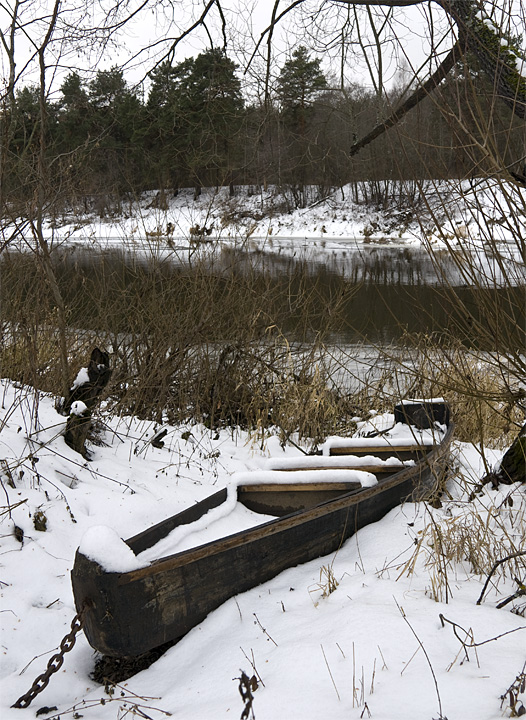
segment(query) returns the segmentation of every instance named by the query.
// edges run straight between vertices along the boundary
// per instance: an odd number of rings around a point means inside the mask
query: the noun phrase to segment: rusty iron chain
[[[65,653],[71,651],[76,641],[76,635],[82,629],[84,614],[87,609],[86,604],[72,620],[70,632],[61,640],[59,652],[53,655],[49,660],[45,672],[37,677],[29,691],[20,697],[11,707],[16,708],[27,708],[36,696],[46,688],[52,675],[58,671],[62,666]]]

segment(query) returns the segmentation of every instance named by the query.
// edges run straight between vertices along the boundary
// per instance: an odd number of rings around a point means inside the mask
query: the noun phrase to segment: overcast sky
[[[72,49],[55,44],[47,57],[48,65],[59,65],[54,87],[56,93],[65,74],[73,69],[88,73],[124,64],[125,76],[129,83],[139,83],[155,60],[164,55],[173,41],[202,11],[205,4],[202,0],[157,0],[146,7],[101,49],[95,42],[88,42],[79,35]],[[278,71],[294,46],[303,43],[322,59],[326,73],[332,70],[334,82],[357,83],[371,85],[370,70],[377,78],[379,63],[370,22],[365,7],[358,10],[359,24],[353,10],[334,2],[306,0],[303,14],[290,14],[276,30],[273,45],[274,73]],[[386,22],[387,8],[373,8],[371,12],[376,29],[382,29],[382,81],[388,85],[393,81],[397,68],[404,64],[417,70],[428,56],[432,44],[442,53],[451,48],[451,37],[445,37],[448,24],[444,13],[435,5],[424,2],[416,8],[394,8]],[[222,0],[227,26],[226,34],[228,53],[240,64],[240,72],[244,71],[258,39],[270,22],[273,4],[272,0]],[[34,21],[55,0],[23,0],[21,20],[26,23],[25,28],[17,28],[15,52],[18,72],[23,72],[27,61],[40,41],[45,27]],[[70,34],[100,19],[100,8],[106,7],[108,18],[117,4],[112,0],[63,0],[61,22],[69,25],[66,32]],[[221,22],[217,9],[210,12],[208,24],[209,35],[200,27],[178,47],[175,57],[176,61],[195,55],[210,45],[210,36],[216,45],[222,45]],[[267,45],[264,41],[246,76],[247,82],[264,74]],[[0,26],[7,42],[10,17],[13,0],[0,0]],[[33,72],[22,75],[25,83],[39,79],[33,64]],[[7,55],[3,50],[1,64],[4,79],[8,74]],[[143,0],[128,0],[128,7],[139,8]],[[321,5],[322,9],[317,15],[314,11]],[[286,8],[289,2],[283,2],[280,7]],[[518,0],[520,8],[524,9],[522,1]],[[47,81],[53,76],[50,69]],[[421,77],[427,73],[422,68]]]
[[[342,70],[342,30],[348,21],[344,32],[345,56],[343,67],[345,82],[358,82],[370,85],[369,71],[359,40],[365,46],[371,68],[377,72],[377,57],[370,23],[363,8],[359,9],[361,33],[357,34],[355,13],[335,3],[305,2],[303,18],[299,13],[291,14],[283,20],[273,36],[273,57],[276,68],[281,67],[293,47],[301,43],[317,51],[327,72],[330,67],[338,77]],[[380,28],[385,23],[381,37],[385,42],[383,62],[384,81],[392,82],[397,65],[404,61],[417,70],[429,54],[430,40],[429,24],[432,19],[436,33],[433,38],[443,52],[451,46],[447,41],[440,43],[445,27],[443,12],[434,7],[430,20],[427,2],[421,6],[409,8],[395,8],[386,23],[387,8],[376,8],[372,10],[376,27]],[[254,0],[248,4],[238,0],[227,0],[222,3],[226,16],[228,49],[244,70],[260,36],[270,23],[273,3],[268,0]],[[160,49],[159,41],[166,33],[163,16],[150,14],[150,23],[131,26],[126,40],[126,51],[119,54],[121,59],[127,60],[134,77],[140,77],[146,55],[152,57],[152,52],[143,53],[137,60],[132,60],[133,53],[154,43],[155,50]],[[197,54],[210,43],[204,30],[200,29],[182,43],[177,53],[178,59]],[[209,28],[215,42],[221,43],[221,21],[215,12],[210,18]],[[254,72],[262,72],[267,52],[266,38],[255,61]],[[324,4],[317,26],[304,22],[313,16],[311,9]],[[178,18],[179,28],[188,26],[188,19]],[[325,46],[327,39],[331,39],[331,48]],[[175,34],[173,28],[168,33],[172,38]],[[394,42],[394,34],[399,42]]]

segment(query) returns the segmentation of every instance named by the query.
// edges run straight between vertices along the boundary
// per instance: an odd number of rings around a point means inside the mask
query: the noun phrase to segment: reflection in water
[[[399,341],[408,334],[434,335],[446,333],[462,342],[490,349],[507,347],[520,348],[526,345],[526,285],[523,266],[510,261],[508,265],[497,266],[487,257],[477,270],[477,284],[467,285],[456,261],[443,252],[432,257],[422,248],[365,247],[352,249],[337,259],[333,254],[321,259],[295,258],[278,253],[222,252],[220,268],[235,267],[249,273],[256,267],[262,272],[270,272],[276,276],[294,278],[300,265],[315,285],[322,290],[325,301],[339,291],[344,294],[342,286],[353,285],[353,292],[346,295],[343,313],[346,323],[330,340],[343,344],[360,342],[386,344]],[[285,327],[292,330],[293,318]],[[496,277],[509,282],[495,282]]]
[[[419,245],[412,246],[375,243],[343,238],[328,240],[276,237],[265,240],[227,241],[212,240],[197,246],[189,246],[181,237],[168,244],[160,240],[147,245],[110,238],[91,243],[87,249],[86,241],[65,246],[62,252],[76,261],[85,262],[85,256],[126,258],[126,262],[135,264],[166,263],[182,267],[198,262],[207,262],[216,269],[234,266],[252,271],[258,269],[277,274],[289,273],[292,267],[303,266],[314,274],[323,269],[330,274],[335,274],[353,282],[369,282],[381,284],[423,284],[428,285],[446,282],[452,285],[479,284],[497,286],[524,285],[526,281],[524,262],[517,247],[500,245],[498,258],[481,247],[462,245],[455,252],[455,257],[446,249],[434,248],[431,253]]]
[[[337,256],[330,252],[316,259],[298,252],[301,257],[292,257],[290,253],[227,248],[217,248],[181,262],[175,254],[161,259],[128,251],[98,251],[70,248],[56,257],[56,269],[70,313],[72,325],[96,329],[99,321],[89,316],[90,298],[133,295],[133,287],[144,293],[149,283],[161,283],[171,291],[181,285],[190,286],[194,273],[200,283],[207,275],[213,282],[205,282],[203,292],[209,293],[212,307],[224,303],[224,283],[244,283],[252,296],[261,290],[262,314],[281,329],[293,341],[308,341],[321,333],[328,342],[342,344],[369,343],[385,345],[398,342],[407,335],[438,335],[446,333],[459,341],[485,349],[523,348],[526,343],[526,308],[524,284],[468,286],[462,283],[456,263],[446,255],[432,258],[422,249],[365,246],[351,248]],[[118,332],[129,332],[125,304],[118,322]],[[212,342],[222,342],[221,328],[215,327]],[[33,282],[26,268],[17,283]],[[175,302],[184,303],[184,295],[173,291]],[[7,297],[9,283],[6,279],[3,295]],[[237,311],[242,315],[244,308],[238,306]]]
[[[223,247],[222,253],[223,261],[234,262],[253,269],[255,261],[268,272],[285,273],[293,266],[302,263],[311,273],[318,273],[322,268],[329,274],[341,276],[352,282],[362,282],[378,284],[433,285],[447,283],[454,286],[473,284],[497,286],[524,285],[526,277],[523,261],[510,248],[502,247],[502,253],[498,258],[487,254],[482,249],[460,249],[455,257],[445,250],[436,249],[431,254],[423,247],[393,246],[366,244],[349,244],[345,249],[316,251],[308,247],[298,248],[295,240],[287,250],[257,252]],[[291,247],[297,248],[291,253]]]

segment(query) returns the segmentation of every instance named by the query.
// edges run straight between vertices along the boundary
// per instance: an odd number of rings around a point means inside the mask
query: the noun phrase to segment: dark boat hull
[[[336,551],[347,538],[366,525],[379,520],[401,501],[415,499],[415,491],[420,493],[445,464],[453,430],[451,426],[440,446],[436,446],[416,467],[406,468],[370,488],[345,493],[334,499],[211,543],[158,560],[144,568],[126,573],[110,573],[77,551],[71,578],[77,610],[86,605],[84,631],[90,644],[102,654],[117,657],[136,656],[181,637],[228,599],[274,577],[283,570]],[[189,522],[225,500],[227,493],[223,490],[186,511],[126,541],[135,553],[153,545],[174,527]]]

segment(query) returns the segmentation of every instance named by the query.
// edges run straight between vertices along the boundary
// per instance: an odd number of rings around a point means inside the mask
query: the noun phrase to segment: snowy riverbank
[[[364,201],[365,182],[360,190],[345,186],[320,199],[313,187],[304,207],[297,208],[292,194],[275,188],[239,187],[231,198],[227,188],[205,189],[196,200],[192,189],[181,189],[176,196],[169,192],[161,199],[158,193],[147,193],[138,199],[108,199],[101,209],[98,198],[86,199],[82,209],[66,208],[44,224],[44,234],[48,239],[71,244],[99,244],[103,246],[135,246],[180,248],[218,241],[227,245],[247,240],[254,247],[268,247],[289,240],[296,249],[302,242],[325,249],[358,243],[388,245],[439,245],[443,243],[485,243],[488,231],[496,243],[512,243],[521,227],[526,227],[526,215],[516,214],[512,219],[507,215],[504,193],[511,190],[504,185],[489,180],[468,182],[443,182],[423,181],[418,187],[415,182],[407,186],[390,183],[390,200]],[[32,242],[26,219],[20,217],[13,223],[7,222],[3,232],[3,241],[11,237],[16,226],[21,231],[13,234],[17,242]],[[513,187],[511,191],[519,196],[526,193]]]
[[[68,630],[75,612],[69,577],[76,549],[89,528],[103,524],[125,538],[229,484],[232,474],[262,468],[267,459],[297,454],[296,448],[281,449],[278,439],[270,436],[263,449],[242,432],[222,431],[213,435],[203,427],[167,427],[164,448],[151,446],[155,425],[130,418],[106,417],[90,463],[74,453],[63,442],[64,419],[54,411],[52,398],[3,381],[0,415],[3,496],[1,541],[2,651],[0,658],[1,718],[34,718],[38,708],[48,707],[41,717],[109,719],[141,716],[157,720],[169,715],[192,720],[239,718],[244,707],[238,689],[240,670],[259,678],[252,706],[257,720],[373,717],[377,720],[412,720],[441,717],[487,720],[510,716],[510,695],[501,698],[524,667],[524,618],[509,610],[525,608],[521,598],[497,610],[497,604],[517,590],[512,578],[496,576],[481,605],[477,605],[486,575],[474,568],[485,536],[499,556],[506,554],[511,543],[524,550],[525,486],[486,491],[468,503],[469,486],[452,480],[448,488],[452,497],[437,510],[420,503],[397,507],[380,522],[363,529],[335,554],[283,572],[271,581],[225,603],[148,669],[124,682],[109,694],[90,678],[95,656],[82,634],[60,670],[28,710],[11,709],[10,705],[31,686]],[[483,474],[480,458],[474,447],[456,444],[456,465],[467,480]],[[440,622],[440,614],[467,631],[456,629],[462,641],[488,644],[463,649],[450,624]],[[392,422],[391,416],[375,416],[371,421],[379,428]],[[442,529],[442,555],[437,555],[435,527]],[[328,595],[327,569],[339,585]],[[496,461],[500,453],[489,453],[489,461]]]

